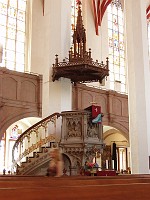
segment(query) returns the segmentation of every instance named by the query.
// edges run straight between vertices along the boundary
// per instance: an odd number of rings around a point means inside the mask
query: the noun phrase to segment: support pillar
[[[131,150],[131,167],[132,173],[137,174],[145,174],[149,173],[149,167],[150,145],[150,121],[149,123],[150,117],[150,76],[148,50],[147,24],[146,19],[146,6],[147,0],[125,0],[125,17],[127,41],[127,57],[128,79],[129,115],[129,134]]]

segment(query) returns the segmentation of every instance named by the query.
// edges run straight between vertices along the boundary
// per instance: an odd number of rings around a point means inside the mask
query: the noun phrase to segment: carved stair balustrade
[[[52,143],[61,149],[61,153],[69,158],[71,175],[76,175],[79,168],[83,166],[86,160],[92,161],[96,154],[101,152],[103,148],[103,143],[102,124],[93,124],[91,120],[91,112],[86,110],[82,110],[80,111],[66,111],[59,113],[55,113],[37,123],[24,132],[18,139],[15,144],[13,148],[13,166],[16,170],[17,174],[24,175],[34,174],[47,163],[48,163],[50,159],[49,152],[51,149],[51,145]],[[61,131],[60,138],[58,138],[58,134],[56,132],[58,125],[58,123],[56,128],[57,118],[61,116],[62,120],[61,125],[59,119],[59,126],[61,126]]]
[[[44,158],[48,158],[47,154],[50,148],[50,144],[53,143],[55,144],[53,145],[57,145],[59,141],[59,137],[57,133],[56,132],[56,124],[57,118],[61,116],[60,115],[59,113],[55,113],[37,123],[28,129],[18,138],[13,147],[12,154],[12,163],[13,161],[12,171],[16,171],[18,175],[19,174],[23,174],[28,172],[31,168],[37,167],[37,163],[41,164],[41,162]]]

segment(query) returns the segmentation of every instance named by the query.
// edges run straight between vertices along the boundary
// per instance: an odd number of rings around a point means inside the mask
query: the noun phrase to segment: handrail
[[[12,152],[12,160],[13,164],[12,168],[16,167],[19,164],[17,163],[21,163],[21,160],[26,157],[29,158],[29,154],[30,154],[38,150],[38,148],[42,147],[44,144],[46,148],[46,145],[51,141],[56,142],[57,139],[55,133],[56,135],[56,119],[57,119],[61,116],[59,112],[58,114],[57,112],[43,119],[35,124],[29,128],[23,133],[22,133],[16,141],[13,147]],[[15,158],[15,153],[17,149],[18,158]],[[50,133],[51,130],[48,130],[51,128],[54,133]]]

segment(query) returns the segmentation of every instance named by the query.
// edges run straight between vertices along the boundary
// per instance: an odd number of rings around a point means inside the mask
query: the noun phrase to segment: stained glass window
[[[110,88],[111,90],[115,90],[122,93],[126,93],[126,75],[125,60],[125,56],[124,37],[124,22],[122,6],[120,1],[118,0],[113,0],[111,4],[109,5],[107,9],[108,13],[108,28],[109,48],[109,65],[110,73],[109,77],[110,83]]]
[[[0,67],[5,67],[9,69],[24,72],[25,64],[25,34],[26,14],[26,6],[27,0],[0,0],[0,42],[3,46],[2,63],[0,63]]]
[[[73,44],[73,38],[72,38],[75,26],[76,26],[77,17],[78,11],[78,4],[79,0],[72,0],[71,11],[71,44]],[[80,0],[81,4],[83,2]]]
[[[77,11],[78,13],[77,6],[77,2],[79,1],[75,0],[72,0],[71,11],[71,26],[72,34],[73,36],[73,31],[75,27],[77,18]]]

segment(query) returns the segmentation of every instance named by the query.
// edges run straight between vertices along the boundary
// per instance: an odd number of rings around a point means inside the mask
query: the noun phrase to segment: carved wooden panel
[[[106,160],[108,160],[108,166],[109,164],[108,168],[112,167],[110,166],[111,156],[111,146],[110,145],[106,145],[103,150],[102,157],[102,169],[106,169]]]
[[[36,93],[37,87],[33,82],[26,80],[27,81],[23,81],[21,84],[21,91],[23,91],[21,94],[21,100],[31,102],[36,102],[37,100]]]
[[[3,84],[2,85],[2,94],[3,98],[5,98],[15,100],[17,99],[17,83],[16,79],[15,79],[11,77],[4,77],[2,80]]]
[[[95,102],[99,102],[98,103],[101,107],[101,111],[104,113],[106,113],[107,109],[107,99],[106,95],[100,94],[96,94],[95,97]]]
[[[114,98],[112,98],[112,113],[118,115],[122,116],[122,101],[116,97]]]
[[[21,118],[30,117],[41,117],[42,103],[42,76],[40,75],[35,75],[24,73],[14,71],[6,69],[7,68],[0,68],[0,137],[9,126],[16,121],[20,120]]]
[[[128,137],[129,131],[129,126],[128,107],[128,96],[123,94],[118,93],[114,91],[107,91],[90,87],[85,86],[87,85],[81,84],[77,84],[73,87],[74,101],[72,107],[76,109],[77,110],[84,109],[90,106],[91,106],[92,102],[93,102],[97,103],[95,104],[101,106],[102,113],[104,114],[103,121],[103,125],[108,125],[113,127],[116,128],[121,131]]]

